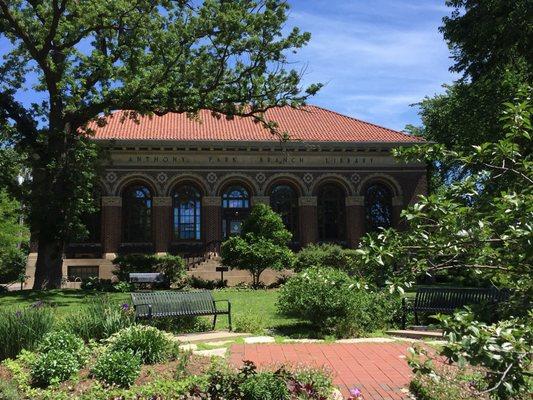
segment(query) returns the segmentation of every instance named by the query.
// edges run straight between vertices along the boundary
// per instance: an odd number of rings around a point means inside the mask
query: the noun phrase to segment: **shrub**
[[[235,332],[242,332],[256,334],[262,333],[265,327],[263,322],[260,316],[253,314],[237,314],[234,319]]]
[[[90,299],[86,307],[80,312],[74,315],[70,315],[67,319],[63,320],[61,325],[63,329],[80,337],[87,342],[92,339],[97,340],[105,339],[122,329],[132,325],[134,321],[129,304],[119,304],[110,300],[109,295],[98,295]]]
[[[0,380],[0,400],[18,400],[22,399],[18,392],[16,385],[13,383],[8,381]]]
[[[52,330],[54,323],[54,316],[52,310],[41,303],[35,303],[34,306],[26,309],[16,310],[10,309],[0,310],[0,360],[7,358],[13,358],[23,349],[32,350],[36,348],[39,342],[46,334]]]
[[[135,355],[130,351],[107,351],[98,358],[95,365],[92,369],[91,372],[94,377],[99,380],[110,385],[115,385],[123,387],[128,387],[132,385],[139,376],[141,368],[141,360],[139,356]]]
[[[281,313],[309,321],[323,334],[333,334],[339,337],[357,336],[380,329],[384,329],[394,322],[399,317],[401,310],[401,301],[399,297],[385,292],[373,292],[365,289],[353,278],[344,272],[337,269],[312,267],[291,278],[282,288],[278,300],[278,309]]]
[[[87,352],[83,340],[75,335],[62,330],[51,332],[45,335],[38,347],[38,350],[41,354],[55,350],[63,350],[73,355],[78,361],[80,369],[85,362],[87,357]]]
[[[109,292],[114,291],[114,288],[111,279],[101,279],[97,277],[90,277],[83,280],[80,286],[82,290],[92,291],[105,292]]]
[[[289,391],[286,382],[279,376],[271,372],[261,372],[251,376],[240,385],[244,399],[249,400],[282,400],[289,399]]]
[[[178,343],[171,334],[161,331],[155,327],[139,325],[134,325],[118,332],[107,340],[110,345],[110,350],[115,351],[130,351],[135,355],[139,356],[143,364],[152,364],[168,360],[172,358],[176,358],[179,353]]]
[[[114,273],[120,281],[128,282],[129,278],[129,273],[140,272],[154,272],[163,273],[171,284],[180,287],[184,286],[186,282],[186,271],[185,262],[182,257],[169,255],[162,256],[152,255],[126,255],[117,257],[113,262],[116,267]]]
[[[56,384],[67,380],[79,370],[79,362],[75,355],[64,350],[58,349],[51,350],[51,351],[39,354],[36,360],[32,363],[31,370],[31,374],[33,383],[38,386],[47,386],[51,384]]]
[[[166,317],[154,319],[146,319],[141,322],[141,324],[155,327],[158,329],[178,334],[179,333],[185,333],[204,332],[210,330],[212,327],[212,322],[205,317],[189,316],[181,316],[179,317]]]
[[[189,276],[187,279],[187,285],[193,288],[198,289],[208,289],[206,290],[221,289],[227,287],[227,280],[223,280],[223,281],[219,279],[215,280],[208,280],[195,276]]]
[[[341,246],[333,244],[310,244],[297,253],[294,269],[297,273],[311,267],[324,267],[340,269],[346,271],[350,271],[354,269],[355,259],[355,255],[354,250],[343,249]]]
[[[222,263],[230,267],[247,271],[251,274],[254,288],[258,287],[260,283],[260,276],[265,269],[270,268],[275,270],[290,269],[294,261],[294,255],[287,245],[293,235],[286,229],[280,216],[265,204],[258,204],[253,207],[249,217],[243,223],[241,235],[231,237],[222,244],[221,249]]]

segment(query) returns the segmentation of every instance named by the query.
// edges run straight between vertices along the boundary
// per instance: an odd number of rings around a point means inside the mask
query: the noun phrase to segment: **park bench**
[[[229,330],[232,331],[231,320],[231,304],[229,300],[214,300],[210,291],[160,291],[156,292],[137,292],[131,294],[132,302],[134,309],[136,319],[190,316],[208,316],[213,315],[213,330],[215,327],[218,315],[228,315],[228,320]],[[227,302],[227,308],[223,310],[218,309],[217,302]]]
[[[137,286],[146,286],[150,285],[161,286],[168,286],[168,279],[164,274],[160,273],[129,273],[129,282]]]
[[[469,305],[474,305],[485,304],[489,306],[494,306],[509,299],[509,291],[495,288],[470,288],[422,287],[418,287],[413,301],[404,297],[402,301],[403,314],[402,323],[405,330],[407,313],[413,311],[415,318],[415,324],[419,326],[419,313],[445,313],[449,314],[460,308]]]

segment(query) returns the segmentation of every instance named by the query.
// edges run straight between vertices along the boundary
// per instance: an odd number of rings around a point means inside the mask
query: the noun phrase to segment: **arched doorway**
[[[233,235],[240,235],[242,228],[242,224],[244,220],[249,215],[250,205],[250,193],[246,188],[237,184],[228,186],[224,191],[222,195],[222,237],[225,239]]]
[[[128,243],[149,243],[153,241],[152,222],[152,194],[149,188],[142,184],[132,184],[125,188],[122,195],[123,207],[123,242]]]
[[[299,239],[298,220],[298,195],[295,189],[291,185],[285,184],[277,184],[272,187],[270,194],[270,204],[272,209],[281,216],[285,226],[293,235],[292,241],[296,243]]]

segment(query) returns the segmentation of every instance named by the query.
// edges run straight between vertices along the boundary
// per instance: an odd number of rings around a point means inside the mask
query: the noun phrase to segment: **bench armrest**
[[[140,306],[147,306],[148,308],[148,317],[151,318],[152,316],[152,304],[146,303],[142,303],[138,304],[134,304],[134,309],[135,309]]]
[[[213,300],[214,303],[221,302],[226,302],[227,304],[227,310],[230,311],[231,311],[231,304],[230,300],[226,299],[222,299],[218,300]]]

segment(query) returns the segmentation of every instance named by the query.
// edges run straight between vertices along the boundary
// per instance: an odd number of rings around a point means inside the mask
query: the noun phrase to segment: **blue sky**
[[[451,82],[455,77],[448,70],[451,63],[447,46],[438,30],[443,16],[448,15],[450,11],[444,4],[444,0],[290,0],[291,10],[288,25],[294,25],[313,34],[308,46],[291,58],[306,67],[305,83],[322,82],[327,84],[310,102],[336,111],[391,128],[401,130],[408,124],[421,124],[416,108],[409,105],[421,100],[424,96],[442,92],[442,84]]]
[[[291,7],[287,28],[297,26],[313,35],[309,45],[290,57],[296,68],[305,68],[304,85],[315,82],[321,82],[327,85],[309,102],[338,112],[401,131],[407,124],[421,124],[416,108],[409,106],[421,100],[424,96],[442,92],[442,84],[451,82],[455,77],[448,70],[451,62],[448,49],[438,30],[443,16],[451,11],[444,6],[444,0],[288,0]],[[40,95],[26,91],[18,97],[25,103],[36,100]],[[0,55],[9,47],[7,41],[0,39]]]

